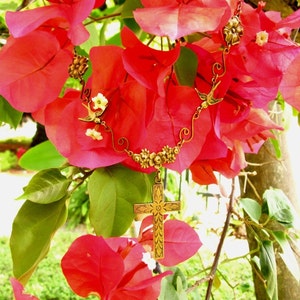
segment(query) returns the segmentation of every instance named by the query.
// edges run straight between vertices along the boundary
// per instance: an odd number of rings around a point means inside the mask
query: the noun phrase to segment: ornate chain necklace
[[[117,144],[123,147],[121,151],[117,148],[113,130],[103,119],[102,116],[108,104],[108,100],[101,94],[91,99],[91,90],[85,87],[86,83],[83,77],[88,68],[88,58],[75,54],[73,61],[68,70],[71,78],[78,79],[82,85],[81,94],[82,103],[87,110],[88,115],[84,118],[80,118],[81,121],[90,122],[103,126],[104,129],[111,134],[112,144],[113,149],[117,152],[124,152],[144,169],[152,167],[156,168],[156,176],[152,191],[152,202],[148,203],[134,205],[134,210],[135,214],[146,213],[153,215],[153,238],[154,258],[159,259],[164,258],[164,230],[163,226],[164,218],[164,213],[168,211],[175,211],[180,210],[180,201],[174,201],[164,202],[164,189],[161,177],[161,168],[167,164],[174,163],[176,158],[184,144],[190,142],[194,137],[194,123],[199,118],[201,111],[222,101],[224,98],[215,98],[214,93],[221,82],[221,78],[226,74],[226,58],[232,46],[238,44],[243,33],[243,29],[240,20],[242,1],[239,0],[234,14],[223,29],[223,34],[225,45],[222,51],[222,63],[216,62],[212,65],[212,75],[210,91],[206,94],[201,92],[195,87],[195,91],[201,101],[200,105],[196,108],[191,118],[191,124],[190,128],[186,127],[181,128],[178,135],[178,143],[172,147],[166,144],[159,152],[152,152],[148,149],[142,149],[138,154],[131,150],[129,140],[125,137],[118,138]],[[91,104],[95,105],[93,110]],[[93,138],[98,139],[94,134]]]

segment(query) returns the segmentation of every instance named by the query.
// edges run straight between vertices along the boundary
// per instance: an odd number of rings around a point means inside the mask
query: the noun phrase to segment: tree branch
[[[230,219],[232,214],[232,208],[234,199],[235,185],[234,179],[232,179],[232,187],[230,196],[229,201],[228,210],[226,218],[223,229],[217,249],[216,253],[215,254],[215,258],[213,262],[209,276],[208,285],[205,300],[209,300],[210,299],[213,282],[218,265],[222,249],[227,232],[230,223]]]

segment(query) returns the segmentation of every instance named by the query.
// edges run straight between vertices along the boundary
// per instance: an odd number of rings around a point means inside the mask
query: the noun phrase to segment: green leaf
[[[273,231],[273,234],[276,240],[280,246],[283,252],[282,253],[278,252],[287,267],[291,273],[295,278],[298,281],[300,281],[300,271],[299,267],[295,254],[290,245],[288,240],[288,236],[285,232],[281,231]]]
[[[268,214],[270,218],[274,219],[283,225],[287,227],[291,227],[293,226],[294,218],[294,212],[293,214],[291,203],[282,190],[278,189],[270,189],[265,191],[263,195],[263,200],[264,200],[262,208],[263,213],[264,213]]]
[[[134,32],[136,33],[140,33],[141,30],[140,27],[135,20],[133,16],[133,11],[138,8],[142,8],[143,6],[140,0],[133,0],[129,1],[125,1],[122,11],[121,16],[125,25],[129,28]]]
[[[67,194],[69,185],[70,185],[71,181],[61,174],[61,172],[57,169],[46,169],[48,170],[43,170],[33,176],[26,187],[24,188],[24,192],[17,200],[24,199],[37,203],[42,204],[48,204],[59,200]]]
[[[38,171],[43,169],[54,168],[62,166],[68,160],[64,157],[58,152],[53,144],[49,141],[44,141],[46,142],[41,143],[25,152],[22,156],[19,162],[20,166],[25,169]]]
[[[193,51],[188,48],[184,47],[180,47],[180,55],[176,63],[175,64],[175,71],[180,84],[192,87],[194,84],[195,79],[197,71],[198,64],[198,60],[197,56]]]
[[[30,201],[25,202],[14,219],[10,241],[10,245],[13,263],[13,272],[15,277],[24,285],[25,285],[39,263],[46,255],[50,247],[51,240],[57,229],[63,225],[66,219],[67,213],[66,204],[65,206],[66,199],[64,198],[59,201],[49,204],[43,205],[34,203]]]
[[[186,293],[185,290],[187,287],[187,282],[185,277],[182,271],[177,267],[175,268],[170,268],[173,272],[173,274],[164,278],[163,278],[162,282],[161,291],[159,298],[159,300],[170,300],[168,299],[177,300],[187,300],[188,298]]]
[[[269,139],[272,144],[274,148],[275,154],[278,159],[282,157],[281,149],[280,144],[278,139],[274,138],[271,138]]]
[[[221,287],[222,283],[220,279],[220,278],[217,273],[216,273],[213,279],[213,286],[215,289],[219,289]]]
[[[133,0],[129,1],[125,1],[124,5],[123,6],[122,12],[121,14],[122,18],[134,18],[133,13],[134,10],[138,8],[142,8],[143,6],[140,0]]]
[[[79,46],[87,53],[89,53],[91,48],[95,46],[99,46],[100,42],[99,35],[99,31],[96,26],[97,26],[96,23],[93,22],[85,26],[85,27],[88,31],[90,35],[88,40],[87,40],[82,44]]]
[[[277,272],[275,255],[272,241],[266,240],[262,241],[259,254],[260,256],[260,260],[261,272],[263,276],[266,281],[266,289],[267,293],[271,300],[278,300],[277,283]]]
[[[256,265],[256,266],[261,272],[261,266],[259,258],[257,255],[255,255],[251,258],[251,262],[255,265]]]
[[[0,97],[0,126],[1,124],[1,123],[5,123],[9,124],[12,128],[16,129],[20,123],[23,113],[14,109],[1,95]]]
[[[18,1],[4,1],[2,0],[0,4],[0,11],[15,11],[19,4],[19,3],[16,2]]]
[[[122,44],[121,38],[119,33],[116,34],[106,40],[106,45],[114,45],[121,46]]]
[[[261,216],[261,207],[258,202],[252,199],[248,198],[242,198],[240,201],[240,203],[242,207],[249,216],[254,222],[259,223],[259,220]]]
[[[138,203],[144,203],[150,194],[150,185],[149,176],[143,173],[133,171],[120,165],[109,167],[95,170],[91,176],[88,183],[88,190],[90,198],[90,214],[89,214],[91,223],[94,228],[97,235],[101,235],[105,237],[115,236],[119,236],[126,232],[134,218],[133,204]]]

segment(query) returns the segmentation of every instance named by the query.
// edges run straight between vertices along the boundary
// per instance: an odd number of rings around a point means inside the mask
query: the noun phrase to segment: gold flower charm
[[[72,64],[69,66],[68,70],[70,77],[76,79],[80,79],[80,81],[88,68],[88,58],[86,57],[75,54],[73,60]]]
[[[140,153],[138,154],[136,153],[131,155],[132,157],[135,162],[140,164],[141,168],[145,168],[154,167],[157,169],[161,168],[164,164],[168,163],[172,163],[175,162],[176,158],[180,151],[180,147],[176,146],[172,148],[168,146],[164,146],[162,150],[162,151],[155,153],[157,152],[151,152],[147,149],[142,149]]]
[[[229,21],[225,27],[224,26],[223,32],[225,37],[225,41],[226,41],[228,47],[238,44],[240,41],[240,39],[243,34],[243,27],[238,16],[233,16]]]
[[[180,152],[180,148],[177,146],[176,146],[173,148],[172,148],[167,145],[163,147],[162,152],[163,155],[165,159],[165,163],[171,163],[175,162],[176,158],[176,157],[179,153]]]

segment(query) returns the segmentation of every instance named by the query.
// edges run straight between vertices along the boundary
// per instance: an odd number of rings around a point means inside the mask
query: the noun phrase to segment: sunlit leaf
[[[23,168],[28,170],[32,170],[36,171],[51,168],[59,167],[66,163],[66,158],[61,155],[50,141],[45,141],[31,148],[25,152],[22,156],[19,161],[19,165]]]
[[[278,159],[281,158],[282,155],[280,145],[279,140],[275,138],[271,138],[269,139],[273,146],[276,156]]]
[[[264,192],[263,197],[264,203],[263,201],[262,211],[267,214],[270,218],[274,219],[283,225],[287,227],[289,227],[293,226],[294,218],[294,214],[292,208],[291,203],[287,197],[283,192],[282,190],[278,189],[269,189]]]
[[[0,124],[3,122],[9,124],[12,128],[16,129],[20,123],[22,116],[23,113],[19,111],[14,109],[1,95],[0,97]]]
[[[90,49],[95,46],[99,46],[100,41],[99,38],[99,32],[96,26],[96,23],[93,22],[93,23],[86,25],[86,29],[87,29],[90,35],[88,40],[81,44],[80,47],[82,49],[87,53],[89,53]]]
[[[240,203],[245,211],[254,222],[259,223],[259,220],[261,216],[261,207],[258,202],[252,199],[248,198],[242,198],[239,203]]]
[[[61,174],[61,172],[57,169],[46,169],[48,170],[43,170],[33,176],[28,185],[24,189],[24,193],[17,199],[26,199],[33,202],[41,204],[46,204],[54,202],[59,200],[67,194],[67,190],[71,182],[71,181]]]
[[[182,271],[177,267],[175,268],[170,268],[173,272],[173,274],[163,279],[162,284],[160,296],[158,299],[161,300],[170,300],[168,299],[177,300],[184,300],[188,299],[185,290],[187,286],[186,281],[186,279]]]
[[[263,276],[266,281],[266,289],[267,293],[271,300],[277,300],[278,298],[277,283],[277,272],[275,255],[273,247],[273,243],[271,241],[265,240],[266,241],[262,241],[260,249],[260,260],[261,272]]]
[[[20,1],[19,1],[13,0],[15,1],[1,1],[0,6],[0,11],[6,11],[10,10],[12,11],[16,10],[16,9],[18,6]]]
[[[286,233],[282,231],[273,231],[273,233],[283,252],[279,252],[279,254],[287,267],[291,273],[295,278],[298,282],[300,279],[300,272],[299,265],[295,256],[295,254],[292,249],[289,243],[288,237]]]
[[[147,175],[142,173],[133,171],[127,168],[119,166],[106,167],[108,168],[97,169],[92,175],[88,184],[88,189],[90,197],[90,219],[97,235],[101,235],[105,237],[122,235],[130,226],[134,218],[133,203],[144,203],[150,194],[150,182]]]
[[[220,288],[222,283],[218,275],[219,274],[215,274],[215,275],[213,279],[213,286],[215,289],[219,289]]]
[[[49,249],[52,238],[57,229],[63,225],[66,219],[67,213],[65,202],[67,200],[64,198],[58,201],[48,204],[39,204],[28,201],[25,202],[19,211],[13,223],[12,232],[10,240],[10,246],[12,255],[14,276],[24,285],[25,285],[39,263],[46,255]]]
[[[256,255],[254,255],[251,259],[251,260],[256,266],[259,270],[261,270],[261,266],[259,257]]]

